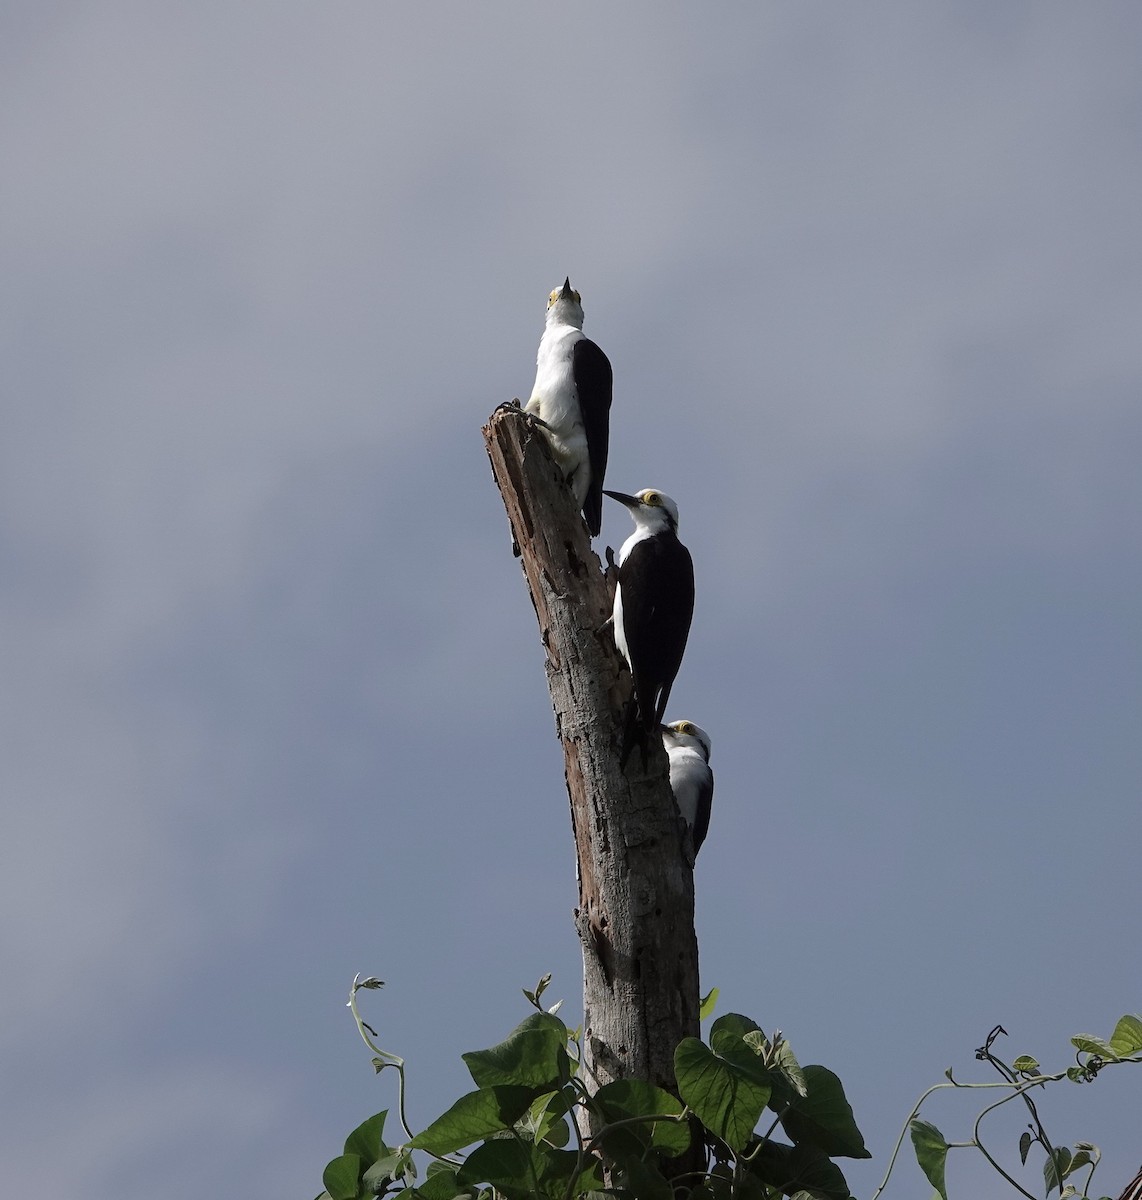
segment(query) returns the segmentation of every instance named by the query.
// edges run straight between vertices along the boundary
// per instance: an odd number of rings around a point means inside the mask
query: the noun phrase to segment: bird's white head
[[[660,727],[664,746],[668,753],[673,748],[697,750],[708,764],[711,751],[711,742],[708,734],[701,728],[688,720],[679,720]]]
[[[563,286],[552,291],[548,301],[546,319],[547,326],[565,325],[582,330],[584,316],[580,293],[572,289],[568,277]]]
[[[675,501],[660,490],[649,488],[640,491],[633,496],[604,489],[604,494],[618,501],[627,507],[637,527],[656,532],[667,529],[677,532],[679,515]]]

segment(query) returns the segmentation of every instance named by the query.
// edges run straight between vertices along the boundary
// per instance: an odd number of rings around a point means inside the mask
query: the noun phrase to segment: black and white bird
[[[709,734],[690,721],[680,720],[661,726],[662,741],[669,757],[669,778],[676,804],[687,826],[691,844],[691,858],[696,857],[709,829],[714,783],[713,774],[709,764],[711,745]]]
[[[582,333],[584,317],[580,294],[572,289],[568,277],[562,288],[551,291],[548,303],[545,330],[539,343],[535,383],[524,410],[538,418],[593,537],[599,535],[602,513],[602,488],[608,453],[610,408],[612,400],[613,375],[611,364],[602,350]]]
[[[1120,1200],[1138,1200],[1142,1195],[1142,1168],[1138,1173],[1126,1187],[1119,1199]]]
[[[618,578],[613,607],[614,642],[629,665],[633,677],[639,724],[647,733],[660,727],[672,685],[683,657],[694,607],[694,576],[691,555],[677,537],[678,509],[673,499],[654,489],[644,489],[634,496],[611,491],[603,493],[627,506],[637,527],[621,548],[617,560]]]

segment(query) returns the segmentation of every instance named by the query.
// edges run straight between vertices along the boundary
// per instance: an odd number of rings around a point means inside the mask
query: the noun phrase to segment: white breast
[[[613,628],[616,645],[629,666],[632,665],[623,620],[622,589],[621,583],[616,588],[613,609]],[[634,546],[652,534],[646,528],[637,528],[623,544],[618,554],[617,561],[620,568],[626,560]]]
[[[669,754],[669,764],[670,784],[680,811],[688,825],[693,826],[696,820],[699,796],[702,786],[712,774],[709,765],[698,751],[687,748],[672,748]]]
[[[549,428],[545,431],[556,455],[569,477],[579,466],[588,463],[588,449],[573,372],[572,353],[575,343],[584,337],[582,331],[571,326],[563,325],[547,329],[541,339],[537,356],[537,370],[532,394],[524,408],[540,417]]]

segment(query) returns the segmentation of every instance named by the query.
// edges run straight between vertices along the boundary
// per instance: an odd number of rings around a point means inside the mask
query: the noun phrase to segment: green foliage
[[[388,1110],[383,1110],[359,1125],[347,1138],[344,1147],[345,1154],[354,1154],[370,1163],[389,1152],[383,1140],[383,1131]]]
[[[836,1075],[823,1066],[811,1065],[803,1069],[807,1093],[804,1097],[794,1097],[781,1116],[781,1125],[791,1140],[816,1146],[828,1155],[865,1159],[870,1158],[839,1079]]]
[[[561,1020],[553,1014],[538,1011],[525,1019],[503,1042],[487,1050],[465,1053],[462,1057],[474,1081],[481,1088],[498,1085],[510,1085],[534,1088],[535,1094],[557,1088],[568,1082],[571,1077],[570,1059],[567,1051],[568,1031]]]
[[[1128,1014],[1120,1018],[1109,1040],[1109,1045],[1117,1059],[1124,1060],[1142,1051],[1142,1020],[1139,1016]]]
[[[533,1089],[521,1086],[504,1085],[486,1087],[462,1097],[428,1127],[408,1143],[412,1148],[425,1150],[432,1154],[443,1156],[508,1129],[527,1111],[533,1099]]]
[[[614,1080],[591,1094],[578,1075],[579,1036],[540,1003],[550,980],[546,975],[525,997],[534,1010],[498,1045],[462,1055],[476,1086],[416,1135],[409,1127],[404,1112],[404,1061],[376,1046],[376,1035],[356,1011],[356,990],[380,986],[377,980],[354,981],[349,1005],[378,1070],[395,1068],[399,1082],[398,1113],[404,1137],[396,1148],[383,1140],[387,1109],[350,1132],[341,1154],[325,1167],[321,1200],[501,1200],[674,1200],[679,1184],[696,1200],[852,1200],[837,1158],[870,1158],[839,1078],[822,1065],[801,1066],[780,1032],[767,1036],[753,1020],[732,1012],[713,1021],[707,1039],[685,1038],[674,1053],[678,1096],[642,1080]],[[1052,1075],[1042,1073],[1038,1059],[1023,1054],[1006,1063],[994,1052],[999,1026],[976,1053],[999,1073],[1002,1082],[960,1084],[952,1075],[923,1094],[902,1132],[875,1200],[884,1192],[905,1135],[909,1133],[918,1166],[941,1200],[949,1200],[945,1170],[950,1150],[974,1147],[1022,1196],[1035,1197],[1002,1169],[980,1138],[980,1124],[989,1113],[1012,1101],[1022,1101],[1032,1119],[1017,1144],[1023,1165],[1036,1145],[1043,1153],[1042,1175],[1049,1193],[1085,1199],[1100,1151],[1088,1141],[1056,1147],[1047,1136],[1032,1095],[1064,1079],[1089,1082],[1108,1064],[1142,1061],[1142,1019],[1126,1015],[1108,1038],[1075,1036],[1076,1065]],[[1000,1096],[977,1116],[970,1141],[949,1143],[937,1126],[919,1118],[920,1108],[934,1091],[998,1088]],[[422,1182],[416,1160],[429,1158]],[[772,1137],[779,1128],[787,1141]]]
[[[361,1171],[360,1157],[354,1154],[344,1154],[328,1163],[323,1174],[322,1181],[331,1200],[355,1200],[358,1194]]]
[[[913,1119],[910,1123],[910,1135],[918,1163],[927,1178],[943,1200],[948,1200],[945,1179],[946,1160],[949,1147],[943,1136],[937,1127],[929,1122]]]
[[[594,1107],[605,1123],[599,1142],[603,1151],[614,1159],[643,1157],[649,1148],[675,1156],[685,1153],[691,1144],[691,1131],[684,1118],[685,1106],[676,1097],[645,1080],[615,1080],[599,1089],[592,1098]],[[658,1121],[651,1119],[657,1116],[671,1119]]]
[[[1133,1015],[1122,1016],[1108,1039],[1083,1034],[1071,1038],[1071,1045],[1076,1049],[1076,1064],[1052,1074],[1043,1073],[1038,1058],[1019,1054],[1008,1063],[995,1052],[995,1042],[1007,1031],[996,1025],[975,1057],[986,1062],[1000,1075],[1000,1082],[961,1083],[948,1070],[948,1082],[928,1089],[914,1107],[908,1126],[917,1163],[942,1200],[948,1200],[945,1171],[949,1150],[967,1149],[977,1150],[1018,1195],[1036,1198],[1003,1168],[982,1140],[981,1125],[990,1114],[1012,1102],[1021,1102],[1031,1120],[1018,1139],[1019,1162],[1025,1166],[1034,1147],[1038,1146],[1043,1154],[1042,1174],[1047,1193],[1084,1200],[1090,1195],[1091,1181],[1101,1153],[1091,1142],[1078,1141],[1073,1147],[1053,1144],[1041,1118],[1036,1099],[1045,1087],[1067,1080],[1079,1083],[1091,1083],[1102,1069],[1113,1064],[1142,1062],[1142,1019]],[[922,1105],[934,1092],[947,1090],[966,1091],[997,1088],[1000,1095],[976,1116],[969,1141],[949,1143],[935,1125],[917,1118]],[[903,1136],[902,1132],[885,1177],[872,1199],[877,1200],[889,1180]],[[1079,1183],[1076,1173],[1085,1170],[1087,1176]]]
[[[753,1147],[750,1169],[752,1179],[765,1185],[769,1190],[766,1194],[806,1194],[816,1200],[848,1200],[849,1190],[841,1170],[823,1152],[813,1146],[802,1144],[788,1146],[781,1143],[768,1142]]]
[[[476,1086],[416,1135],[404,1121],[404,1060],[381,1049],[356,1008],[356,991],[373,982],[354,983],[349,1005],[379,1070],[394,1067],[400,1080],[399,1113],[406,1140],[394,1150],[382,1140],[386,1113],[379,1113],[352,1132],[342,1154],[326,1167],[324,1200],[359,1200],[388,1195],[398,1200],[573,1200],[603,1193],[618,1200],[672,1200],[679,1162],[686,1161],[694,1200],[771,1200],[796,1193],[806,1200],[848,1200],[849,1188],[831,1156],[868,1157],[838,1078],[823,1067],[801,1067],[780,1033],[768,1038],[751,1019],[731,1012],[712,1023],[708,1042],[685,1038],[676,1052],[677,1096],[643,1080],[614,1080],[591,1094],[578,1077],[579,1036],[540,1003],[550,979],[546,977],[524,995],[534,1010],[499,1045],[462,1055]],[[414,1152],[433,1158],[423,1182],[418,1184]],[[790,1142],[774,1141],[771,1135],[780,1123]]]
[[[719,1055],[697,1038],[687,1038],[678,1045],[675,1055],[675,1071],[680,1094],[706,1128],[735,1152],[744,1151],[771,1093],[771,1089],[765,1069],[739,1038],[736,1045],[722,1038],[723,1055]]]

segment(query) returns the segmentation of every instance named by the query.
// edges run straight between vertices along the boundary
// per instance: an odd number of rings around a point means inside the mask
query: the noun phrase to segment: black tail
[[[584,501],[582,512],[591,537],[597,537],[601,531],[602,515],[602,490],[601,481],[597,484],[592,481]]]
[[[620,769],[624,770],[631,754],[636,745],[641,747],[644,769],[648,759],[648,749],[646,728],[641,718],[641,711],[636,698],[633,695],[627,706],[625,715],[620,760]]]

